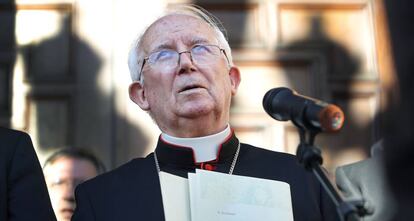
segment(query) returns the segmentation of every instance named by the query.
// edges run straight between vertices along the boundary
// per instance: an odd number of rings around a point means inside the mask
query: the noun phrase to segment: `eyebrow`
[[[161,44],[157,46],[149,52],[149,54],[155,52],[159,51],[163,49],[172,49],[174,48],[171,43],[167,41],[167,42]],[[199,44],[206,44],[210,43],[207,39],[199,37],[194,37],[188,41],[190,42],[189,45],[191,46]]]
[[[192,39],[191,41],[191,45],[201,44],[205,44],[210,42],[206,39],[202,38],[195,37],[197,38]]]
[[[167,43],[163,43],[159,45],[150,51],[149,50],[149,54],[154,53],[152,52],[156,52],[163,49],[170,49],[174,48],[170,45],[172,44]]]

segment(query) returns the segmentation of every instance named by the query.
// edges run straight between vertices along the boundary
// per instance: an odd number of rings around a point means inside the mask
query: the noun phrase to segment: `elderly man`
[[[143,34],[130,54],[129,64],[133,81],[129,89],[130,98],[142,109],[148,112],[162,131],[155,151],[146,157],[134,160],[109,173],[91,180],[79,186],[76,191],[77,208],[72,220],[165,220],[159,176],[160,171],[187,178],[189,172],[194,172],[196,168],[232,174],[282,181],[290,184],[294,220],[336,220],[336,213],[316,179],[298,165],[295,157],[287,154],[274,152],[239,143],[229,124],[229,114],[231,99],[236,93],[240,80],[239,69],[233,65],[230,48],[225,36],[211,17],[205,12],[199,9],[186,6],[171,11],[151,24]]]
[[[75,203],[74,194],[75,187],[79,184],[89,179],[94,177],[100,173],[104,172],[104,166],[94,155],[82,149],[62,149],[52,154],[45,162],[43,169],[54,212],[55,212],[58,221],[70,221],[76,205]]]

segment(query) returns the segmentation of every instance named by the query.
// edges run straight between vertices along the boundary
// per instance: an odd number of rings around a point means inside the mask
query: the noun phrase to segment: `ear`
[[[131,100],[135,103],[143,110],[147,111],[151,108],[149,108],[149,104],[146,96],[145,89],[141,83],[137,81],[134,81],[129,87],[129,95]]]
[[[229,75],[231,83],[231,92],[233,96],[236,94],[238,87],[241,81],[241,78],[239,69],[236,67],[234,66],[230,68]]]

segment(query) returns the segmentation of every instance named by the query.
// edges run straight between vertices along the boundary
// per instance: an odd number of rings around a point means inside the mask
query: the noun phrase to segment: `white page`
[[[188,173],[189,190],[190,200],[190,204],[191,220],[195,220],[196,215],[196,211],[191,209],[191,208],[195,208],[196,203],[197,204],[195,196],[196,196],[196,193],[193,191],[196,191],[196,186],[198,186],[197,177],[195,173]]]
[[[167,173],[161,171],[159,174],[161,186],[162,199],[163,203],[165,218],[166,221],[191,221],[190,215],[189,194],[188,180],[184,178]]]
[[[290,190],[290,185],[284,182],[226,174],[202,170],[196,170],[196,181],[197,185],[189,192],[197,194],[193,197],[197,203],[190,209],[196,211],[193,221],[254,221],[258,220],[263,221],[292,221],[293,217]]]

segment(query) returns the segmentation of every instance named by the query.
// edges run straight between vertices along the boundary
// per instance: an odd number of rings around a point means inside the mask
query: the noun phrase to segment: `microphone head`
[[[290,96],[294,93],[291,89],[283,87],[278,87],[280,88],[275,88],[270,90],[264,95],[262,103],[263,107],[267,114],[271,116],[273,118],[279,121],[286,121],[290,120],[290,117],[289,110],[285,108],[290,106],[286,105],[282,105],[285,101],[284,102],[286,96]]]
[[[290,120],[298,127],[319,132],[323,131],[326,132],[337,132],[342,128],[344,121],[344,113],[338,106],[298,94],[289,88],[281,87],[269,90],[265,95],[263,99],[263,107],[267,114],[279,121],[286,121]]]
[[[344,123],[344,119],[345,119],[343,111],[337,106],[332,104],[329,104],[329,105],[319,112],[318,117],[320,120],[322,130],[328,132],[335,132],[339,131],[342,127]]]

